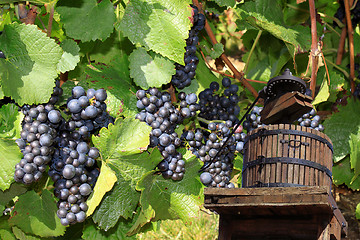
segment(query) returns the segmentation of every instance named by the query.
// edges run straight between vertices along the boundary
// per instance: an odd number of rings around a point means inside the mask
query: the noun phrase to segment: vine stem
[[[48,24],[47,31],[47,36],[50,37],[51,37],[52,26],[53,22],[54,12],[54,4],[50,4],[50,12]]]
[[[350,74],[349,76],[351,89],[351,93],[354,93],[355,89],[355,84],[354,80],[355,76],[355,71],[354,52],[354,46],[353,35],[353,31],[350,14],[350,4],[349,0],[344,0],[345,11],[347,27],[349,43],[349,48],[350,54],[349,52],[350,60]]]
[[[344,52],[345,43],[347,31],[346,25],[345,25],[342,30],[339,41],[338,49],[337,51],[337,55],[336,64],[339,65],[341,64]]]
[[[244,72],[247,73],[247,71],[248,65],[254,50],[262,34],[262,30],[259,30],[259,31],[250,50],[248,57],[246,61]]]
[[[310,88],[312,92],[312,97],[315,98],[316,83],[318,67],[319,52],[317,36],[316,21],[316,15],[315,4],[314,0],[309,0],[309,9],[311,21],[311,37],[312,41],[311,48],[311,53],[309,59],[309,63],[311,60],[312,64],[310,83]]]
[[[251,86],[249,82],[248,83],[244,77],[244,73],[242,72],[240,73],[235,67],[224,53],[222,53],[220,57],[225,63],[233,73],[236,79],[240,81],[244,87],[248,89],[252,94],[255,98],[256,97],[258,96],[258,92]],[[218,43],[212,30],[206,19],[205,24],[205,29],[213,45],[217,44]],[[198,8],[201,13],[203,13],[202,7],[201,6],[198,0],[193,0],[193,4]]]

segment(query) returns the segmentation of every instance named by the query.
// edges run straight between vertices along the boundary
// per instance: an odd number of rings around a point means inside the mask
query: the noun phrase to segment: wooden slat
[[[278,139],[277,135],[272,135],[271,140],[271,157],[276,157],[277,155],[277,145]],[[276,163],[272,164],[271,165],[271,176],[269,181],[272,183],[275,183],[276,181],[276,173],[277,175],[276,167]],[[271,130],[275,129],[275,127],[276,126],[272,125],[270,126]]]
[[[277,143],[276,141],[277,148],[277,152],[276,157],[282,157],[283,152],[282,147],[282,143],[281,145],[280,140],[284,138],[283,135],[284,134],[278,134],[277,137]],[[281,163],[277,163],[276,166],[276,183],[281,183],[282,179],[282,165]],[[278,127],[279,128],[281,129],[285,127],[284,126],[283,124],[279,124]]]
[[[295,137],[295,141],[294,156],[296,158],[300,158],[300,154],[301,140],[301,136],[296,135]],[[295,164],[294,167],[294,174],[293,183],[298,184],[299,184],[299,180],[300,168],[298,164]],[[293,128],[296,130],[300,130],[300,127],[296,126]]]
[[[305,166],[301,165],[300,164],[299,171],[299,184],[303,185],[307,185],[305,183]],[[306,145],[302,144],[301,144],[300,148],[300,152],[299,153],[301,159],[305,159]],[[303,136],[301,136],[300,141],[303,143],[305,143],[305,139],[307,139]],[[300,126],[299,129],[301,131],[303,131],[303,127]]]
[[[288,168],[288,164],[284,163],[282,163],[282,177],[281,182],[283,183],[287,183],[288,181],[288,171],[287,173]],[[282,146],[282,157],[288,157],[288,152],[289,154],[288,147],[289,149],[288,144],[289,143],[285,143],[285,142],[281,144]],[[288,134],[283,134],[283,140],[288,141],[289,141],[289,138]],[[284,125],[284,129],[289,129],[289,125],[285,124],[287,125]]]

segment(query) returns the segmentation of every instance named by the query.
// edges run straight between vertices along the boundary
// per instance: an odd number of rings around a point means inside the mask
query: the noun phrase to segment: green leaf
[[[330,87],[329,85],[330,91],[330,95],[328,101],[335,102],[336,102],[337,98],[337,94],[345,89],[347,89],[348,82],[346,81],[345,80],[344,76],[337,73],[337,72],[330,70],[329,69],[330,79]]]
[[[160,0],[149,1],[141,0],[133,0],[127,5],[124,16],[120,24],[120,29],[134,44],[139,43],[147,49],[150,49],[180,64],[184,64],[185,40],[188,36],[188,32],[190,28],[191,7],[189,5],[191,1],[185,0],[174,0],[176,1]]]
[[[7,219],[9,218],[5,217],[0,217],[0,239],[9,240],[16,240],[16,239],[9,225]]]
[[[105,240],[109,239],[111,240],[136,239],[136,236],[130,237],[126,236],[126,234],[132,225],[134,221],[134,217],[133,219],[126,220],[124,219],[120,219],[116,225],[111,229],[107,231],[101,230],[103,229],[98,229],[96,225],[92,223],[85,226],[84,230],[83,231],[82,239],[87,240]]]
[[[37,235],[41,237],[54,237],[64,234],[66,228],[60,224],[60,219],[56,216],[57,207],[54,198],[48,190],[43,190],[41,196],[37,195],[34,191],[30,191],[20,196],[18,202],[15,204],[14,213],[9,220],[10,225],[19,227],[23,231],[26,233]]]
[[[160,55],[156,54],[152,56],[143,48],[138,48],[133,51],[129,57],[130,63],[130,75],[134,80],[135,84],[139,86],[144,89],[147,89],[151,87],[159,87],[170,82],[172,77],[175,73],[175,67],[173,63]]]
[[[324,123],[325,132],[332,141],[334,150],[333,157],[335,162],[337,162],[344,158],[350,152],[350,148],[349,141],[351,133],[356,134],[359,128],[360,124],[360,102],[352,99],[348,99],[348,104],[345,106],[338,105],[339,112],[333,114],[330,118],[325,120]]]
[[[10,188],[4,191],[0,191],[0,216],[4,215],[3,214],[3,211],[7,205],[13,198],[22,194],[26,192],[27,190],[25,186],[21,184],[15,183],[13,184],[11,184]]]
[[[200,208],[203,203],[203,186],[199,180],[198,173],[200,166],[199,161],[194,157],[186,162],[185,168],[187,169],[186,173],[181,181],[166,180],[160,175],[156,175],[152,172],[150,172],[141,179],[136,188],[141,191],[141,195],[140,202],[141,206],[146,206],[150,205],[155,212],[155,221],[165,219],[175,219],[180,218],[185,224],[190,221],[192,217],[196,217]]]
[[[351,189],[356,191],[360,190],[360,178],[356,178],[353,182],[352,180],[354,177],[354,171],[351,167],[350,161],[350,157],[346,157],[346,158],[334,164],[333,168],[332,169],[333,177],[333,181],[335,185],[339,186],[343,184],[345,184]]]
[[[213,59],[215,59],[221,56],[221,55],[224,51],[224,47],[223,44],[219,43],[216,43],[213,47],[212,51],[210,53],[210,57]]]
[[[22,113],[18,111],[18,107],[14,104],[9,104],[2,106],[0,109],[0,138],[12,138],[14,139],[19,137],[22,128],[21,125],[21,121],[23,117]]]
[[[145,209],[144,206],[142,206],[138,217],[137,217],[136,221],[132,226],[127,233],[128,236],[130,236],[139,232],[146,224],[151,222],[151,221],[155,216],[155,211],[152,209],[150,205],[147,205]]]
[[[323,102],[327,101],[330,95],[328,82],[327,78],[324,78],[319,91],[314,100],[312,103],[314,105],[316,105]]]
[[[28,235],[21,230],[21,229],[14,226],[13,228],[12,226],[12,231],[16,238],[20,240],[40,240],[40,238],[30,235]]]
[[[63,73],[72,70],[74,70],[78,63],[79,63],[80,59],[79,53],[80,49],[76,42],[75,41],[70,39],[67,39],[62,42],[61,43],[60,45],[63,50],[64,51],[60,60],[57,67],[59,71]]]
[[[351,168],[354,169],[354,176],[351,182],[352,182],[359,176],[360,172],[360,148],[359,150],[360,142],[360,131],[358,130],[357,134],[350,134],[349,144],[350,146],[350,158]]]
[[[111,169],[111,168],[107,166],[105,162],[103,162],[101,167],[100,174],[98,178],[95,186],[92,193],[87,201],[88,207],[88,211],[87,209],[86,215],[89,216],[93,213],[95,209],[100,203],[104,195],[113,188],[114,185],[117,180],[117,178],[115,174]]]
[[[0,59],[0,73],[1,77],[0,81],[4,94],[14,99],[19,105],[28,104],[35,104],[47,102],[51,96],[57,75],[57,66],[62,54],[62,49],[56,44],[54,40],[49,38],[34,25],[17,24],[16,22],[10,25],[6,25],[3,32],[0,36],[0,48],[4,53],[7,59]]]
[[[107,162],[110,159],[118,158],[120,156],[136,154],[146,150],[149,143],[149,136],[151,129],[147,124],[136,119],[126,118],[125,120],[117,119],[114,124],[109,125],[108,128],[102,128],[99,133],[99,137],[93,137],[93,142],[96,147],[100,150],[102,160]]]
[[[216,3],[220,6],[230,7],[234,7],[236,2],[235,0],[215,0]]]
[[[14,182],[13,176],[14,178],[15,165],[21,160],[22,156],[22,155],[15,141],[11,140],[1,139],[0,137],[0,159],[2,160],[2,164],[0,164],[0,189],[3,191],[9,188],[12,182]]]
[[[279,0],[277,1],[251,1],[244,3],[241,7],[236,9],[236,11],[241,18],[252,26],[256,28],[256,29],[268,31],[272,35],[288,44],[290,54],[294,57],[298,51],[307,51],[310,47],[311,42],[310,37],[311,37],[309,28],[298,25],[290,28],[286,26],[283,20],[283,15],[281,5],[281,1]]]
[[[136,91],[135,87],[131,83],[128,72],[127,65],[118,64],[117,66],[108,66],[98,63],[99,64],[94,64],[85,69],[85,73],[88,75],[86,80],[90,87],[96,89],[103,88],[108,91],[109,98],[107,102],[110,106],[109,110],[112,115],[117,117],[120,116],[135,116],[138,111],[136,105],[137,99],[135,95]]]
[[[360,203],[359,204],[358,203],[356,207],[355,214],[356,218],[360,220]]]
[[[110,0],[104,0],[100,2],[95,0],[77,1],[75,2],[71,0],[60,0],[57,5],[56,11],[60,14],[67,36],[76,39],[80,40],[84,42],[93,41],[99,39],[103,41],[110,36],[114,29],[115,15],[113,5]]]
[[[110,166],[116,174],[118,180],[111,193],[108,193],[100,206],[93,216],[93,220],[103,229],[107,230],[115,225],[120,217],[127,218],[131,218],[135,209],[139,202],[140,194],[135,188],[137,183],[144,174],[155,168],[162,158],[160,152],[157,150],[153,150],[149,153],[145,152],[144,153],[118,157],[112,157],[108,159]]]

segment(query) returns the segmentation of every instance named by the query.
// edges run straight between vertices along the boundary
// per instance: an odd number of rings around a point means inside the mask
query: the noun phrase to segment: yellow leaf
[[[100,203],[104,195],[109,191],[110,191],[117,180],[117,178],[115,174],[111,169],[109,166],[107,166],[105,162],[102,162],[102,164],[99,177],[94,188],[93,192],[87,201],[88,207],[88,209],[86,215],[89,216],[93,213],[96,208]]]

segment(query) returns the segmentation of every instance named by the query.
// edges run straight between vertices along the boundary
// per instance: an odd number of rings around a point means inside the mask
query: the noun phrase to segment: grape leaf
[[[150,49],[172,60],[181,64],[184,64],[185,40],[188,36],[188,32],[190,28],[190,20],[191,12],[190,1],[186,0],[177,0],[173,1],[161,0],[148,1],[142,0],[133,0],[127,5],[124,16],[120,24],[120,29],[134,44],[139,43],[147,49]]]
[[[98,2],[95,0],[77,1],[75,2],[71,0],[60,0],[57,5],[56,11],[60,14],[67,36],[76,39],[80,40],[84,42],[93,41],[99,39],[103,41],[110,36],[114,29],[115,15],[113,5],[110,0],[105,0]]]
[[[33,191],[29,191],[26,193],[20,196],[18,201],[15,205],[12,217],[8,220],[11,226],[16,226],[26,233],[33,234],[42,237],[54,237],[64,234],[66,228],[60,224],[60,219],[56,216],[57,207],[54,198],[48,190],[43,190],[41,197]]]
[[[126,236],[127,231],[129,230],[136,218],[132,218],[134,219],[124,220],[126,219],[120,219],[116,225],[111,229],[107,231],[101,230],[103,229],[98,229],[96,225],[92,223],[86,225],[83,231],[82,239],[87,240],[105,240],[109,239],[113,240],[132,239],[136,239],[136,236],[130,237]]]
[[[57,67],[59,71],[63,73],[71,70],[76,69],[75,68],[78,62],[79,64],[80,58],[79,53],[80,49],[79,47],[74,40],[68,39],[67,39],[62,42],[61,43],[60,45],[63,50],[64,51],[60,60]]]
[[[200,166],[199,161],[194,157],[186,162],[186,173],[181,181],[166,180],[160,175],[154,175],[152,171],[145,175],[138,183],[136,188],[141,192],[140,205],[145,206],[150,205],[155,212],[155,221],[165,219],[175,219],[180,218],[185,224],[191,220],[191,218],[197,216],[200,207],[203,203],[203,186],[199,180],[198,173]]]
[[[151,87],[159,87],[170,82],[172,77],[175,73],[175,67],[173,63],[160,55],[156,54],[153,54],[154,56],[149,55],[144,48],[138,48],[133,51],[129,57],[130,63],[129,67],[130,69],[130,75],[134,80],[137,85],[144,89],[147,89]]]
[[[2,160],[2,164],[0,164],[0,189],[3,191],[9,188],[12,182],[14,182],[13,176],[14,178],[15,165],[21,160],[22,156],[22,155],[17,145],[13,140],[9,140],[3,139],[0,138],[0,159]]]
[[[52,90],[55,85],[54,79],[57,77],[57,66],[62,54],[62,49],[56,44],[54,40],[49,38],[34,25],[17,24],[16,22],[5,26],[3,32],[0,36],[0,48],[4,53],[7,59],[0,59],[0,65],[1,77],[0,81],[4,94],[14,99],[19,105],[28,104],[35,104],[47,102],[52,94]]]
[[[358,203],[356,207],[355,214],[356,218],[360,220],[360,203],[359,204]]]
[[[16,196],[18,196],[26,192],[27,191],[26,187],[21,184],[15,183],[13,184],[11,184],[10,188],[5,191],[0,191],[0,218],[3,214],[3,210],[4,210],[6,205]]]
[[[332,114],[330,118],[325,120],[324,123],[325,132],[332,141],[334,150],[333,157],[335,162],[337,162],[344,158],[350,152],[350,148],[349,141],[351,133],[356,134],[359,128],[360,124],[360,102],[352,99],[348,99],[348,104],[345,106],[338,105],[339,112]]]
[[[9,240],[16,240],[16,239],[9,225],[7,219],[9,218],[1,217],[0,218],[0,239]]]
[[[107,165],[104,161],[101,166],[100,174],[98,178],[95,186],[92,193],[87,201],[88,207],[88,211],[87,209],[86,215],[89,216],[93,213],[95,209],[100,203],[104,195],[113,188],[114,185],[117,180],[115,173]]]
[[[22,113],[18,111],[18,107],[14,104],[9,104],[2,106],[0,109],[0,138],[10,138],[15,139],[20,137],[20,133],[22,128],[21,126],[21,122],[23,117]]]
[[[102,154],[101,156],[102,160],[108,162],[108,160],[120,157],[120,156],[136,154],[146,150],[149,143],[149,136],[151,129],[147,124],[136,119],[126,118],[125,120],[117,119],[114,124],[109,125],[108,128],[102,128],[99,133],[99,137],[93,136],[93,142],[95,146],[99,149]]]
[[[161,159],[159,151],[153,151],[150,155],[146,152],[140,153],[146,149],[149,143],[149,135],[152,128],[139,120],[126,118],[125,120],[117,119],[114,125],[109,125],[108,129],[105,128],[101,129],[98,137],[93,137],[93,143],[101,151],[101,160],[110,166],[115,173],[117,178],[117,182],[111,192],[107,193],[101,204],[95,212],[92,219],[103,229],[107,230],[115,225],[120,216],[127,218],[131,217],[139,201],[140,193],[135,190],[136,183],[141,177],[145,173],[153,169]]]
[[[309,29],[299,25],[290,27],[285,26],[283,19],[283,15],[281,5],[281,1],[279,0],[277,1],[251,1],[244,3],[241,7],[236,9],[237,14],[239,15],[241,19],[245,21],[257,29],[267,31],[274,36],[279,39],[285,42],[289,48],[290,54],[294,57],[298,51],[307,51],[310,47],[311,42],[310,38]]]
[[[357,134],[350,134],[349,144],[350,146],[350,158],[351,168],[354,169],[354,176],[352,180],[351,179],[351,183],[359,176],[360,172],[360,148],[359,150],[360,142],[360,132],[358,129]]]
[[[220,6],[230,7],[234,7],[236,2],[235,0],[215,0],[216,3]]]
[[[219,43],[216,43],[213,47],[212,51],[210,53],[210,57],[213,59],[215,59],[221,56],[221,55],[224,51],[224,47],[223,44]]]
[[[139,214],[135,222],[132,226],[127,233],[128,236],[130,236],[139,232],[146,224],[151,222],[151,221],[155,216],[155,211],[150,207],[152,206],[148,205],[146,206],[141,206],[141,209]]]
[[[139,154],[124,156],[117,158],[113,157],[108,160],[109,164],[116,174],[118,180],[112,191],[107,194],[100,206],[93,216],[93,220],[103,229],[107,230],[115,225],[120,217],[127,218],[131,218],[140,198],[140,193],[135,188],[136,184],[145,173],[151,171],[161,160],[161,156],[159,150],[151,150],[150,155],[146,152]]]
[[[13,228],[12,226],[12,231],[16,238],[20,240],[40,240],[40,238],[30,235],[27,234],[22,231],[21,229],[14,226]]]
[[[328,82],[327,78],[324,78],[321,85],[320,89],[313,102],[311,103],[314,105],[316,105],[323,102],[327,101],[330,95]]]
[[[356,178],[353,182],[352,180],[354,177],[354,173],[353,169],[351,169],[350,157],[347,156],[347,157],[340,161],[334,164],[332,170],[333,176],[333,180],[334,184],[338,186],[344,184],[345,184],[351,189],[356,191],[360,190],[360,178]]]
[[[108,100],[108,102],[111,102],[111,107],[110,111],[113,116],[119,116],[134,117],[138,111],[136,105],[137,99],[135,95],[136,91],[135,87],[131,83],[131,81],[128,74],[127,65],[123,65],[120,63],[116,66],[108,66],[98,63],[90,66],[84,71],[88,75],[86,80],[90,87],[95,89],[104,88],[111,96]]]

